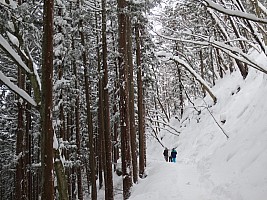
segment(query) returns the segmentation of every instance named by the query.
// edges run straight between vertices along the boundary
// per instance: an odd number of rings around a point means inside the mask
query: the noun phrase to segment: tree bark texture
[[[15,196],[16,200],[18,200],[26,198],[26,190],[25,192],[26,179],[25,174],[26,176],[25,155],[25,128],[24,124],[25,108],[25,103],[22,99],[18,99],[18,111],[17,126],[17,130],[16,151],[17,160],[16,165],[16,175],[15,192]],[[21,69],[19,67],[18,72],[18,87],[24,89],[25,85],[25,77]]]
[[[53,61],[53,20],[54,0],[45,0],[44,3],[44,14],[43,25],[44,29],[43,44],[43,49],[42,66],[42,92],[41,117],[41,123],[42,127],[41,140],[41,152],[42,174],[42,185],[41,200],[54,200],[54,189],[53,166],[53,133],[54,135],[52,124],[52,109],[53,105],[52,98],[52,93]]]
[[[119,76],[120,106],[120,115],[121,137],[121,148],[122,166],[123,188],[123,198],[127,200],[130,196],[130,189],[132,185],[131,164],[131,151],[130,146],[129,123],[129,106],[128,101],[129,103],[128,80],[128,72],[127,49],[127,25],[126,7],[126,0],[118,0],[118,13],[119,47]]]
[[[129,89],[129,118],[130,124],[129,122],[130,127],[131,147],[132,165],[133,171],[133,182],[137,184],[138,179],[138,175],[137,156],[137,152],[136,135],[135,118],[134,99],[134,81],[133,76],[134,70],[133,66],[132,49],[132,27],[131,20],[129,16],[127,16],[127,41],[128,41],[127,45],[128,69]]]
[[[105,174],[106,184],[105,186],[107,194],[105,194],[105,199],[112,200],[114,199],[113,194],[113,183],[112,156],[112,151],[111,138],[112,140],[110,129],[110,120],[109,99],[109,93],[108,78],[107,49],[106,27],[106,0],[102,0],[102,53],[103,57],[102,58],[103,66],[102,68],[104,72],[103,81],[103,91],[104,105],[103,109],[104,113],[104,126],[105,148],[105,168],[106,166]]]
[[[144,176],[145,178],[145,140],[144,121],[144,117],[143,112],[144,114],[143,107],[143,87],[141,59],[141,47],[139,26],[137,23],[135,26],[136,50],[136,61],[138,70],[137,74],[138,94],[138,124],[139,144],[139,177],[143,178]]]

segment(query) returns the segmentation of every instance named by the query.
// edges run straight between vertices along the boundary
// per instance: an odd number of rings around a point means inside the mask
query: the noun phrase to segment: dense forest
[[[60,0],[31,1],[23,0],[0,0],[0,161],[0,200],[69,199],[97,199],[114,200],[120,195],[124,199],[129,199],[133,185],[146,178],[146,139],[152,138],[162,143],[158,133],[162,130],[168,130],[169,134],[180,135],[179,131],[169,125],[170,119],[183,120],[184,108],[187,104],[194,107],[193,99],[209,96],[215,105],[218,100],[212,89],[218,79],[222,79],[227,72],[239,71],[242,78],[246,79],[250,67],[267,74],[267,69],[255,60],[251,53],[256,52],[267,57],[267,0],[200,0],[132,1],[120,0],[114,1],[74,0],[70,1]],[[114,181],[114,176],[120,177],[121,182]]]

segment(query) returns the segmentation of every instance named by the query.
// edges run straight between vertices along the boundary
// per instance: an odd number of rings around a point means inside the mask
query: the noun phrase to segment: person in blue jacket
[[[174,162],[176,162],[176,158],[177,152],[174,147],[171,152],[172,162],[176,163]]]

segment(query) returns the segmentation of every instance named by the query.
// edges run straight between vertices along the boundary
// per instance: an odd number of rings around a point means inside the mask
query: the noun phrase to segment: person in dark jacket
[[[174,147],[171,152],[172,162],[176,163],[174,162],[176,162],[176,158],[177,152]]]
[[[167,163],[168,161],[168,156],[169,152],[168,154],[168,150],[169,149],[165,148],[163,154],[166,161]]]
[[[169,162],[173,162],[172,161],[171,151],[169,154]]]

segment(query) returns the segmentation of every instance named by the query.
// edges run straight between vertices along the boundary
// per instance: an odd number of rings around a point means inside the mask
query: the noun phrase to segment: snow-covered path
[[[197,166],[190,164],[186,164],[181,162],[173,163],[169,163],[162,161],[153,161],[148,163],[148,170],[149,174],[147,178],[143,180],[141,180],[137,187],[134,187],[130,200],[173,200],[177,199],[184,200],[206,200],[213,199],[216,197],[211,196],[209,184],[211,187],[212,183],[197,169]],[[227,199],[223,194],[222,199]],[[217,199],[221,199],[215,194]]]

